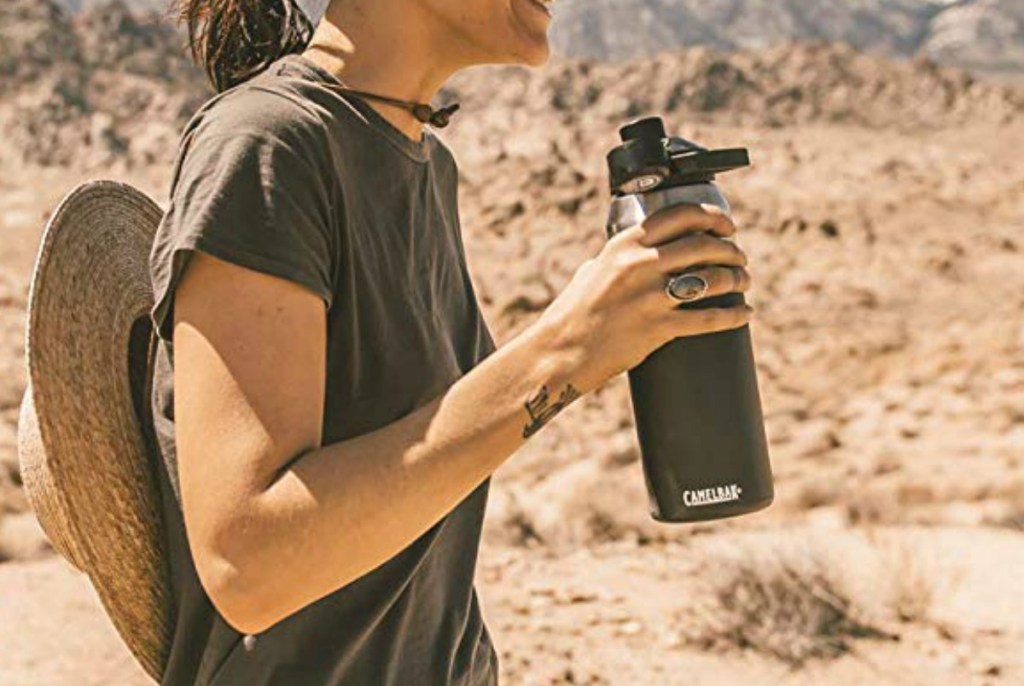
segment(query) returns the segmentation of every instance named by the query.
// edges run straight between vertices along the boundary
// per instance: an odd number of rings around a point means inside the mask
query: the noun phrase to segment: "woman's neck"
[[[303,55],[336,76],[347,85],[355,89],[409,101],[429,102],[446,81],[461,66],[449,57],[443,27],[429,13],[415,10],[415,3],[397,3],[384,0],[334,0],[329,6]],[[421,141],[423,124],[407,110],[367,99],[367,103],[412,140]]]

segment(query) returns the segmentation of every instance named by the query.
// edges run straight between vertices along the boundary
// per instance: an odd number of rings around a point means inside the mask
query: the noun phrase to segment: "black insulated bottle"
[[[652,516],[663,522],[696,522],[736,516],[764,509],[773,501],[774,490],[749,326],[738,329],[675,339],[654,352],[628,373],[632,402]],[[682,138],[668,137],[661,118],[643,119],[619,130],[623,144],[608,153],[608,160],[613,198],[607,226],[607,237],[641,222],[649,215],[665,207],[683,203],[710,203],[730,212],[729,203],[714,182],[716,174],[750,165],[747,149],[708,150]],[[743,293],[733,293],[678,305],[682,308],[727,307],[745,302]]]

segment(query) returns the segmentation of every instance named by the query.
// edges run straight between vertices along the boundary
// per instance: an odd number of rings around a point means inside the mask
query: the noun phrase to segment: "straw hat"
[[[100,180],[79,186],[62,200],[45,229],[32,276],[28,304],[26,350],[28,386],[20,410],[18,447],[22,478],[31,505],[53,546],[77,568],[87,574],[115,627],[144,669],[158,681],[163,672],[174,624],[174,609],[164,535],[149,399],[152,357],[155,347],[149,315],[153,299],[147,259],[162,211],[150,198],[128,185]]]

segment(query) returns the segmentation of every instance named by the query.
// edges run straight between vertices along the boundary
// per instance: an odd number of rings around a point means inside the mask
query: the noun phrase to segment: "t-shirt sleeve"
[[[174,291],[192,254],[197,250],[238,265],[292,281],[319,295],[329,309],[333,298],[334,214],[330,193],[330,175],[321,160],[325,152],[315,126],[305,119],[302,109],[277,95],[256,93],[222,105],[222,111],[210,115],[184,132],[172,181],[169,206],[157,230],[150,255],[150,267],[155,299],[151,314],[155,330],[163,340],[172,340]]]

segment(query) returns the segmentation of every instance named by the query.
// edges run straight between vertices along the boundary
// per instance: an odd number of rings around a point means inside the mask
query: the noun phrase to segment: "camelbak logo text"
[[[742,489],[737,483],[724,486],[720,486],[696,490],[686,490],[683,495],[684,503],[687,507],[695,507],[711,505],[735,501],[740,499],[742,494]]]

